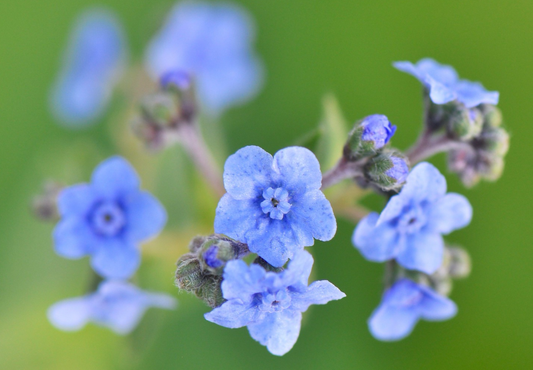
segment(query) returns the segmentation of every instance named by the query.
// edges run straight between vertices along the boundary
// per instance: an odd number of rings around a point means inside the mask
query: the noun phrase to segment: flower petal
[[[473,212],[472,207],[467,198],[459,194],[453,193],[448,193],[431,206],[428,217],[429,227],[436,232],[447,234],[454,230],[467,226],[471,222]]]
[[[140,252],[136,246],[131,242],[122,239],[115,238],[111,239],[102,239],[98,248],[91,258],[91,265],[98,274],[108,279],[126,279],[133,275],[137,269],[140,263]]]
[[[127,220],[127,234],[132,240],[141,241],[154,237],[163,229],[167,219],[166,211],[159,201],[152,195],[144,190],[130,194],[125,201],[126,214]]]
[[[425,287],[422,287],[424,293],[424,297],[417,307],[421,318],[430,321],[440,321],[449,319],[453,317],[457,314],[457,306],[453,301],[446,297],[439,295],[429,288]]]
[[[302,317],[300,311],[286,310],[281,311],[269,314],[262,322],[248,326],[249,331],[252,338],[268,348],[270,353],[281,356],[290,351],[296,342],[300,331]]]
[[[455,87],[458,96],[458,100],[462,102],[467,108],[472,108],[478,105],[483,103],[488,104],[497,105],[499,100],[499,92],[495,91],[487,91],[483,86],[483,85],[477,82],[472,82],[465,80],[461,80]]]
[[[98,165],[94,171],[92,176],[91,185],[97,192],[99,194],[109,199],[117,200],[128,193],[139,189],[140,181],[135,170],[124,158],[117,156],[107,159]]]
[[[409,236],[407,238],[405,249],[398,254],[397,260],[402,266],[408,269],[421,271],[428,274],[434,273],[442,264],[444,247],[444,242],[441,235],[437,233],[424,232],[420,232]]]
[[[235,199],[229,194],[225,194],[220,200],[216,210],[214,225],[215,233],[225,234],[230,237],[245,243],[247,242],[246,236],[249,231],[256,229],[256,224],[260,223],[261,218],[268,223],[269,219],[268,215],[264,214],[260,206],[255,199],[239,200]]]
[[[386,302],[382,302],[372,314],[368,322],[370,332],[375,338],[384,341],[392,341],[402,339],[410,334],[418,320],[418,315],[415,309],[409,307],[403,308],[390,306]]]
[[[94,192],[89,184],[78,184],[62,189],[58,195],[57,202],[59,213],[62,217],[71,216],[79,216],[81,217],[87,214],[93,206],[96,200]]]
[[[224,279],[221,286],[224,298],[229,300],[236,299],[245,302],[249,301],[252,295],[264,291],[262,283],[266,275],[266,271],[260,266],[256,264],[249,266],[242,260],[232,260],[226,264],[223,275]]]
[[[286,216],[295,234],[300,241],[299,245],[310,246],[315,243],[310,236],[322,241],[328,241],[332,239],[336,233],[337,227],[336,220],[330,203],[325,196],[320,190],[313,190],[297,196],[289,212]]]
[[[56,226],[53,233],[54,243],[54,247],[57,254],[66,258],[77,259],[93,252],[98,242],[92,231],[87,224],[85,220],[71,217],[61,220]]]
[[[272,168],[280,175],[281,185],[292,194],[305,193],[309,191],[321,189],[322,174],[320,170],[320,165],[314,153],[307,149],[302,147],[288,147],[277,152],[274,156]]]
[[[415,166],[411,171],[407,178],[406,182],[399,195],[403,198],[410,200],[425,200],[432,202],[442,197],[446,192],[446,178],[440,173],[438,169],[431,164],[426,162],[422,162]]]
[[[403,244],[401,239],[395,228],[388,225],[387,223],[376,226],[376,223],[379,217],[377,213],[371,213],[360,221],[354,231],[352,238],[352,243],[363,255],[368,260],[376,262],[383,262],[393,258],[403,249]]]
[[[296,238],[289,224],[285,219],[281,220],[274,220],[267,218],[260,223],[258,227],[253,230],[248,231],[246,235],[246,242],[250,250],[264,259],[270,264],[276,267],[282,267],[293,254],[304,247],[298,244],[298,238]]]
[[[271,181],[272,163],[272,156],[258,146],[248,146],[239,150],[227,159],[224,168],[224,185],[226,190],[234,199],[241,200],[254,198],[262,194],[263,190],[270,186]]]
[[[291,305],[291,309],[303,312],[307,310],[310,305],[315,304],[325,304],[332,300],[337,300],[347,296],[329,281],[322,280],[313,282],[304,293],[296,293],[292,295]]]
[[[56,328],[66,331],[77,331],[84,327],[89,320],[91,315],[91,310],[89,301],[90,297],[80,297],[64,300],[56,303],[49,308],[47,314],[49,320]]]
[[[310,276],[312,268],[314,261],[312,256],[308,251],[302,250],[295,253],[293,257],[289,263],[288,268],[281,273],[282,278],[283,282],[286,286],[295,286],[298,288],[307,289],[309,276]]]
[[[390,221],[400,215],[407,203],[405,197],[400,197],[399,194],[391,197],[387,204],[381,213],[376,223],[376,227],[383,223]]]
[[[238,328],[252,324],[260,320],[264,317],[264,313],[260,311],[257,307],[252,306],[249,302],[244,303],[239,300],[229,300],[220,306],[207,313],[204,315],[205,319],[222,326],[230,328]]]

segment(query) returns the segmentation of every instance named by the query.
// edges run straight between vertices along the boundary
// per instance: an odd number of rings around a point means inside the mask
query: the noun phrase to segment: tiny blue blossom
[[[408,269],[417,270],[430,274],[436,271],[441,265],[443,256],[444,246],[442,235],[466,226],[470,223],[472,216],[472,207],[464,196],[454,193],[446,193],[446,180],[433,165],[425,162],[416,165],[406,179],[406,183],[399,194],[392,197],[380,215],[372,213],[360,221],[354,232],[352,240],[354,245],[358,248],[365,258],[371,261],[380,262],[396,258],[399,264]]]
[[[436,104],[444,104],[456,100],[462,103],[468,108],[472,108],[483,103],[497,105],[499,98],[499,93],[494,91],[487,91],[480,83],[459,79],[457,73],[454,68],[448,65],[442,65],[430,58],[425,58],[414,64],[407,62],[396,62],[393,64],[397,69],[410,74],[415,77],[429,89],[431,100]]]
[[[66,331],[76,331],[81,329],[89,322],[93,322],[98,325],[107,327],[118,334],[127,334],[135,328],[147,309],[153,307],[168,309],[176,308],[177,301],[169,295],[144,291],[127,282],[111,281],[104,281],[99,286],[97,291],[85,296],[63,300],[51,306],[48,311],[49,321],[57,328]]]
[[[127,161],[120,157],[111,157],[100,164],[93,173],[91,183],[75,185],[62,190],[58,197],[58,206],[61,219],[54,231],[55,250],[60,256],[76,259],[90,254],[92,268],[102,276],[109,279],[124,279],[129,277],[137,270],[140,260],[139,243],[157,235],[166,223],[166,212],[162,205],[148,192],[139,190],[140,181],[135,171]]]
[[[302,314],[311,304],[326,304],[328,301],[342,299],[346,295],[328,281],[316,281],[308,286],[308,280],[313,264],[313,257],[307,251],[299,251],[294,257],[289,264],[287,269],[280,273],[266,272],[261,266],[254,264],[249,266],[241,260],[229,261],[224,270],[222,286],[222,291],[226,302],[205,315],[207,320],[228,328],[236,328],[247,326],[252,338],[265,346],[272,354],[280,356],[285,354],[293,347],[299,336]]]
[[[374,142],[374,148],[379,149],[386,145],[390,140],[396,131],[396,126],[392,125],[389,121],[387,117],[383,115],[376,114],[367,117],[362,121],[360,125],[363,129],[362,140],[366,141],[370,141]]]
[[[243,102],[256,94],[262,84],[262,65],[252,49],[254,34],[253,22],[247,13],[236,5],[201,2],[183,2],[176,5],[171,11],[165,24],[160,32],[150,43],[146,56],[146,64],[149,71],[156,80],[162,79],[167,74],[177,72],[190,74],[197,85],[199,100],[211,114],[218,114],[229,106]]]
[[[300,147],[291,147],[280,150],[273,156],[257,146],[248,146],[241,149],[227,159],[224,170],[224,184],[227,192],[219,202],[216,212],[214,228],[216,233],[221,233],[247,244],[250,250],[264,259],[273,266],[280,267],[296,252],[315,243],[313,238],[324,241],[332,239],[336,231],[336,222],[331,205],[320,190],[322,177],[319,162],[310,150]]]
[[[385,292],[381,303],[373,313],[368,322],[369,328],[372,335],[377,339],[385,341],[390,341],[399,340],[409,335],[420,318],[430,321],[440,321],[449,319],[455,316],[457,312],[457,307],[454,302],[447,298],[438,294],[428,287],[414,283],[413,281],[406,279],[402,279],[397,282]]]
[[[127,56],[122,26],[111,11],[99,8],[84,12],[77,20],[68,45],[63,63],[62,70],[54,87],[52,95],[52,109],[57,118],[67,126],[81,126],[92,122],[102,114],[110,99],[114,87],[122,75]]]

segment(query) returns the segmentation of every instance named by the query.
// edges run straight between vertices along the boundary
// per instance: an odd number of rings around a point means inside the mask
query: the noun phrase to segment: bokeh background
[[[45,317],[48,306],[59,300],[85,293],[91,275],[87,259],[75,261],[64,260],[53,253],[51,235],[53,225],[36,222],[29,213],[29,202],[46,178],[54,177],[69,183],[87,180],[92,168],[102,159],[117,151],[116,138],[126,142],[118,128],[128,117],[120,113],[127,104],[128,85],[108,113],[95,127],[74,131],[58,126],[49,112],[48,98],[75,15],[95,2],[82,0],[24,0],[0,1],[0,369],[404,369],[533,369],[533,273],[531,172],[533,126],[528,122],[533,88],[533,1],[465,0],[434,1],[339,0],[321,1],[298,0],[238,1],[255,16],[258,30],[257,49],[267,66],[266,86],[254,101],[226,112],[221,121],[227,140],[227,154],[253,143],[273,153],[316,126],[321,117],[320,101],[325,92],[335,93],[349,122],[369,114],[384,113],[399,127],[392,144],[405,149],[415,140],[421,124],[421,90],[417,80],[392,68],[392,60],[416,60],[428,56],[454,66],[464,78],[481,81],[488,89],[501,91],[500,105],[512,138],[504,176],[496,183],[484,183],[467,191],[453,175],[447,175],[450,189],[466,195],[474,206],[474,220],[469,227],[454,233],[447,239],[467,247],[473,259],[473,275],[457,283],[451,296],[460,308],[456,319],[440,323],[420,322],[411,336],[397,343],[381,343],[370,336],[365,322],[380,300],[383,265],[365,261],[349,242],[354,225],[341,220],[334,241],[311,248],[315,258],[315,279],[329,279],[348,295],[344,300],[309,309],[297,345],[280,359],[251,339],[246,329],[229,330],[203,320],[207,308],[195,298],[178,292],[173,286],[174,262],[184,250],[191,223],[196,219],[212,220],[212,202],[204,202],[205,213],[191,211],[187,191],[196,180],[185,175],[191,169],[177,148],[156,157],[134,151],[121,153],[139,164],[145,186],[158,194],[170,211],[170,231],[145,248],[144,262],[136,280],[143,288],[169,292],[178,297],[181,306],[175,311],[150,310],[135,333],[124,338],[92,325],[77,333],[62,333],[50,325]],[[141,60],[146,46],[173,2],[160,0],[112,0],[99,2],[115,10],[125,24],[134,61]],[[148,178],[151,163],[158,163],[160,175],[155,183]],[[431,160],[444,171],[444,155]]]

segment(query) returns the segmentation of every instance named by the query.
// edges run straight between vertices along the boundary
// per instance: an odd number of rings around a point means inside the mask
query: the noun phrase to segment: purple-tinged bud
[[[189,90],[192,86],[192,80],[190,74],[187,73],[181,70],[175,70],[164,74],[160,79],[160,84],[163,89],[168,89],[173,87],[182,90]]]
[[[409,172],[409,167],[407,158],[402,154],[395,150],[386,150],[378,155],[370,159],[365,166],[365,173],[370,182],[376,185],[384,191],[399,190],[405,181]]]
[[[344,148],[344,155],[349,161],[353,161],[376,154],[378,150],[384,147],[390,140],[396,130],[396,126],[391,125],[387,117],[383,115],[376,114],[374,115],[368,116],[362,120],[357,122],[351,132],[349,133],[347,141]]]

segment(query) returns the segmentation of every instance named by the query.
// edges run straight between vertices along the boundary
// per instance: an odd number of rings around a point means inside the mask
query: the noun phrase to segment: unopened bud
[[[43,221],[58,221],[60,216],[57,203],[57,199],[60,192],[63,188],[62,184],[52,181],[47,181],[43,187],[43,192],[39,195],[35,196],[32,201],[31,208],[33,212],[36,217]]]
[[[369,180],[380,188],[385,191],[397,190],[401,188],[406,179],[409,172],[409,167],[406,156],[395,150],[384,150],[383,152],[371,158],[365,166],[365,175]]]
[[[448,164],[450,171],[457,173],[466,187],[470,187],[478,183],[481,178],[489,181],[496,181],[502,174],[504,167],[504,161],[502,157],[498,155],[480,149],[476,150],[472,148],[465,148],[461,149],[449,151]]]
[[[482,133],[478,139],[474,141],[473,145],[480,147],[490,153],[497,156],[503,157],[507,154],[509,147],[509,135],[505,129],[496,127],[496,128],[491,127],[487,127]]]
[[[494,105],[486,104],[481,104],[480,108],[484,118],[484,127],[500,127],[503,121],[503,117],[500,109]]]
[[[465,278],[470,274],[471,270],[471,260],[469,255],[464,249],[457,247],[447,247],[446,249],[450,257],[450,260],[448,268],[448,273],[450,277],[457,278]]]
[[[469,140],[480,134],[483,127],[483,115],[478,109],[474,108],[468,109],[461,106],[457,106],[457,109],[450,113],[449,119],[447,124],[448,132],[453,136],[462,140]]]
[[[220,306],[225,300],[223,297],[221,288],[222,276],[208,276],[205,280],[203,285],[198,289],[194,291],[195,295],[202,300],[209,306],[213,308]]]
[[[224,235],[218,234],[213,234],[206,238],[198,250],[198,256],[203,270],[207,270],[210,274],[221,275],[225,266],[228,261],[240,258],[250,253],[246,244],[239,242]]]
[[[390,123],[387,117],[383,115],[376,114],[367,117],[362,120],[357,122],[351,132],[349,133],[347,141],[344,148],[344,157],[350,161],[353,161],[376,154],[378,150],[384,147],[390,140],[396,131],[396,127]]]
[[[200,263],[196,256],[190,253],[187,253],[181,257],[177,262],[176,277],[175,283],[178,288],[190,292],[192,292],[201,287],[204,283],[205,279],[201,268]]]

